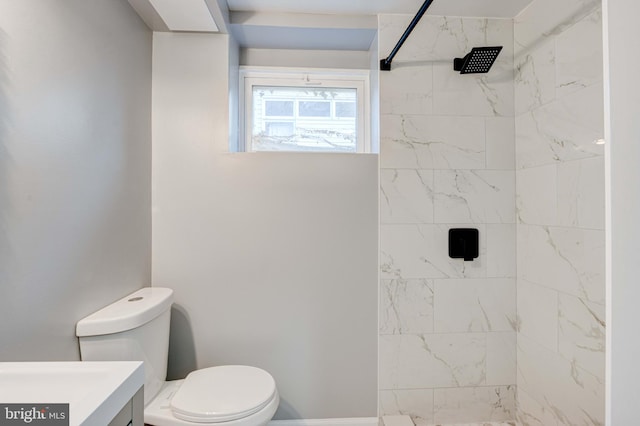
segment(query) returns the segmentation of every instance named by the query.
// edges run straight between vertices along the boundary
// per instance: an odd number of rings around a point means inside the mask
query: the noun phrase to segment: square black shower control
[[[461,258],[467,261],[471,261],[479,256],[479,233],[477,229],[473,228],[457,228],[449,230],[449,256],[452,258]]]

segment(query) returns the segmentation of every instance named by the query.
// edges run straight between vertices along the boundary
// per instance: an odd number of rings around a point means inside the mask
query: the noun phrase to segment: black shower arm
[[[388,57],[380,60],[380,70],[385,71],[391,71],[391,63],[393,59],[413,30],[434,0],[426,0],[403,34],[398,42]]]

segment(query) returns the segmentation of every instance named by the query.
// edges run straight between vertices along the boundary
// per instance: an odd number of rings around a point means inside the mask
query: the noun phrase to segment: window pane
[[[266,100],[265,103],[265,116],[279,116],[292,117],[294,109],[294,101],[286,101]]]
[[[322,101],[321,102],[315,101],[299,101],[299,116],[304,117],[330,117],[331,111],[331,106],[330,102]]]
[[[335,116],[341,118],[356,118],[356,102],[336,102],[336,111]]]
[[[252,151],[311,151],[334,152],[356,152],[357,130],[356,113],[357,89],[340,88],[253,86],[252,125]],[[285,120],[274,120],[273,117],[292,117]]]
[[[266,135],[276,137],[280,136],[283,137],[291,137],[294,133],[294,124],[291,122],[267,122],[266,125]]]

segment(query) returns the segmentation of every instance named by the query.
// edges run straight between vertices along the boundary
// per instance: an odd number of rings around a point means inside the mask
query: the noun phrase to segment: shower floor
[[[448,423],[446,424],[442,424],[428,425],[431,426],[517,426],[517,423],[513,422],[480,422],[478,423],[458,423],[452,424]]]
[[[449,424],[445,424],[433,425],[436,426],[516,426],[516,422],[483,422],[479,423],[463,423]]]
[[[519,426],[515,421],[508,421],[506,422],[485,422],[463,423],[448,423],[428,424],[420,423],[416,426]],[[386,416],[379,419],[379,426],[410,426],[414,425],[410,417],[405,415],[401,415],[397,416]]]

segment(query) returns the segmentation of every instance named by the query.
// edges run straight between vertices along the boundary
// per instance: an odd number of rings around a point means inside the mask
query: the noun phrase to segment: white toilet
[[[166,288],[152,287],[142,289],[114,303],[79,321],[75,330],[80,342],[81,357],[83,361],[126,361],[137,360],[144,361],[145,376],[144,399],[144,419],[146,424],[158,426],[210,425],[223,426],[264,426],[271,420],[279,404],[279,397],[273,377],[265,371],[258,368],[246,366],[222,366],[200,369],[189,374],[184,380],[166,381],[169,336],[170,310],[173,299],[173,290]]]

